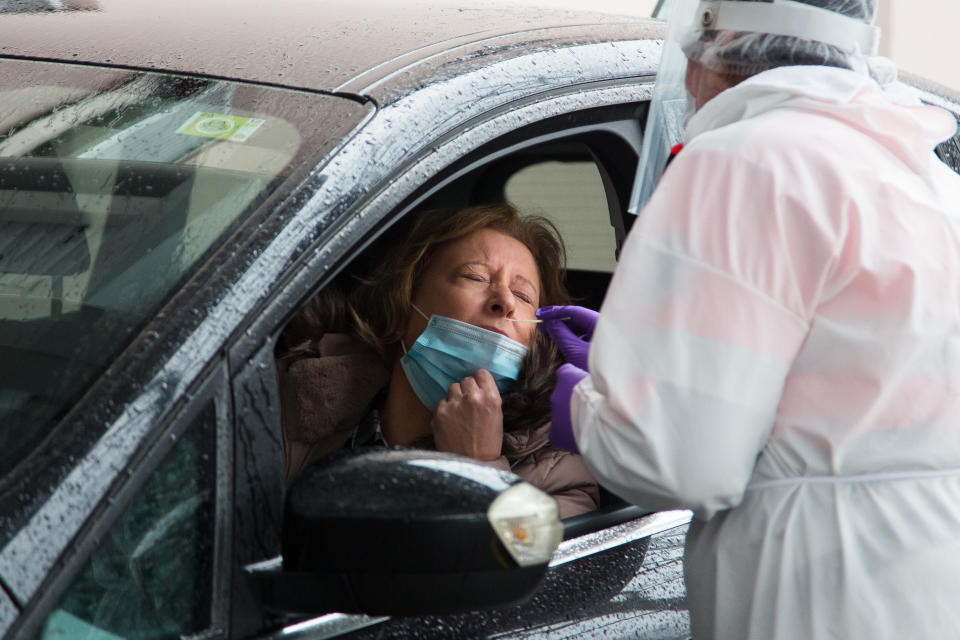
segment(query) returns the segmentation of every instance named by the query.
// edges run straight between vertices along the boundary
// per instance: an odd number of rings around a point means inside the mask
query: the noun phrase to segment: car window
[[[576,302],[597,308],[615,264],[616,238],[602,176],[586,145],[573,143],[547,144],[512,153],[457,178],[424,201],[390,232],[381,236],[350,264],[341,276],[317,295],[290,321],[277,342],[277,369],[284,426],[288,482],[304,468],[304,460],[313,460],[353,441],[353,433],[362,434],[377,402],[381,402],[390,374],[379,359],[368,355],[342,335],[323,336],[323,331],[333,334],[350,333],[352,325],[344,306],[354,279],[367,280],[391,245],[417,215],[459,210],[477,204],[511,203],[523,214],[544,216],[556,224],[568,251],[568,285]],[[529,394],[511,427],[529,429],[549,422],[549,407],[532,380],[526,388]],[[533,453],[522,447],[506,455],[512,467],[536,476]],[[544,472],[543,486],[559,482]],[[341,380],[330,374],[335,361]],[[330,416],[343,421],[333,428]],[[341,391],[350,388],[349,403]],[[531,361],[547,366],[543,358]],[[534,373],[526,380],[539,379]],[[607,496],[601,494],[599,507]],[[585,498],[580,507],[591,501]]]
[[[612,273],[616,264],[616,243],[610,220],[610,214],[601,177],[595,163],[589,160],[568,162],[540,162],[521,169],[510,177],[505,184],[505,198],[525,213],[543,215],[549,218],[555,223],[565,242],[569,269]]]
[[[0,67],[0,418],[0,477],[24,457],[86,386],[95,379],[205,253],[237,221],[264,199],[305,155],[315,152],[314,138],[323,134],[314,119],[322,116],[308,108],[322,97],[220,81],[38,62],[4,61]]]
[[[210,627],[214,559],[215,441],[215,412],[212,403],[187,429],[125,511],[112,526],[100,545],[47,620],[41,637],[45,640],[79,638],[102,640],[114,638],[161,639],[196,633]]]

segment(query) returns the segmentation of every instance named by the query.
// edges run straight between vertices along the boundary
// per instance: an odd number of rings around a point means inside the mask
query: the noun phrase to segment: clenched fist
[[[492,375],[486,370],[480,369],[473,375],[449,386],[447,397],[439,402],[433,414],[432,427],[437,450],[463,455],[484,462],[490,462],[500,457],[503,437],[503,418],[501,408],[501,396]]]

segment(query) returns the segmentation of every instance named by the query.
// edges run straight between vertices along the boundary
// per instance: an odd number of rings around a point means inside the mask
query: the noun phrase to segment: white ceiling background
[[[899,67],[960,91],[960,64],[958,60],[956,43],[960,26],[960,3],[956,0],[880,0],[880,12],[877,23],[885,30],[881,46],[881,53],[891,58]]]

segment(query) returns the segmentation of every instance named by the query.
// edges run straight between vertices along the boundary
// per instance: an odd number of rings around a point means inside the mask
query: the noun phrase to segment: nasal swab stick
[[[521,319],[505,318],[508,320],[514,322],[540,323],[545,322],[541,319]],[[558,318],[558,320],[570,320],[570,317],[565,317],[563,318]]]

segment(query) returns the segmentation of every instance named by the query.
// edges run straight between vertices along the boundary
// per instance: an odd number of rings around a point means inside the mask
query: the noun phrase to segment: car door
[[[509,199],[551,216],[566,231],[571,253],[570,289],[586,304],[598,307],[631,219],[626,213],[641,140],[641,120],[651,93],[652,74],[637,73],[644,41],[632,41],[612,53],[621,62],[628,50],[633,56],[631,71],[620,78],[610,75],[605,44],[585,46],[579,64],[597,65],[594,80],[572,73],[569,84],[559,83],[548,91],[534,81],[525,92],[511,84],[512,95],[504,96],[498,82],[508,70],[536,68],[536,55],[555,56],[549,51],[497,61],[436,86],[428,85],[382,109],[318,177],[319,190],[299,200],[309,203],[300,212],[308,216],[310,206],[339,209],[338,222],[303,258],[230,354],[237,417],[235,549],[249,550],[235,559],[233,631],[271,632],[287,637],[329,637],[353,631],[359,637],[460,637],[539,633],[572,635],[611,632],[634,637],[685,637],[687,627],[681,566],[683,529],[688,513],[647,514],[607,494],[600,510],[565,521],[565,538],[542,586],[531,601],[515,608],[444,616],[418,616],[389,619],[331,612],[325,616],[276,618],[236,604],[245,593],[242,565],[279,566],[278,547],[282,481],[277,462],[280,444],[276,370],[271,364],[284,326],[302,305],[360,262],[377,254],[378,243],[389,242],[391,225],[421,209]],[[456,94],[460,81],[471,106],[439,134],[432,128],[439,121],[448,126],[458,105],[433,109],[426,106]],[[364,192],[354,200],[349,196],[359,180]],[[567,195],[558,195],[560,186],[568,186]],[[479,109],[487,100],[494,108]]]

